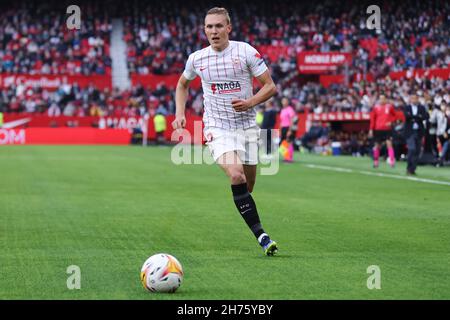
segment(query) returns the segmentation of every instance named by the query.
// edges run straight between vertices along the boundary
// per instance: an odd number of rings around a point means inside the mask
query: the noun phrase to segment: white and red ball
[[[174,293],[179,287],[183,280],[183,270],[179,261],[172,255],[164,253],[160,253],[152,256],[147,259],[142,266],[140,278],[143,285],[148,291],[153,292]]]

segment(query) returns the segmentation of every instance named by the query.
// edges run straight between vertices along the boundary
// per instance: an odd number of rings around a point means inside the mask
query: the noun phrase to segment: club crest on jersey
[[[205,137],[206,141],[207,142],[211,142],[213,140],[213,136],[212,133],[207,133]]]
[[[219,93],[217,94],[227,94],[231,93],[240,92],[241,90],[241,86],[239,81],[230,81],[232,82],[218,83],[214,83],[210,86],[213,94]]]

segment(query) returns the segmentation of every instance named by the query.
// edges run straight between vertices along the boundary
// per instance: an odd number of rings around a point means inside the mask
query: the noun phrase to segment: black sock
[[[243,218],[257,239],[264,231],[262,228],[257,210],[256,205],[251,195],[248,191],[247,187],[247,183],[236,185],[231,185],[234,201],[237,208]]]

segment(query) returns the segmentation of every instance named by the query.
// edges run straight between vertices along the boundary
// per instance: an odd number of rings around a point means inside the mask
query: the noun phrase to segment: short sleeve
[[[291,107],[290,110],[291,116],[293,119],[296,115],[294,108]]]
[[[268,69],[264,61],[264,60],[258,51],[250,45],[246,44],[247,45],[246,56],[247,61],[247,65],[251,73],[254,77],[258,77],[262,74]]]
[[[194,68],[193,62],[193,58],[195,53],[194,53],[190,55],[189,56],[185,66],[185,70],[184,70],[183,74],[186,79],[191,80],[195,79],[197,75]]]

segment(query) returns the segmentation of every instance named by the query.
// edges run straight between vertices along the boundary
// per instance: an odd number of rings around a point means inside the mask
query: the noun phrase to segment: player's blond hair
[[[229,13],[226,8],[220,7],[214,7],[207,11],[206,16],[209,15],[215,14],[219,15],[223,15],[226,17],[228,25],[229,24],[231,24],[231,21]]]

